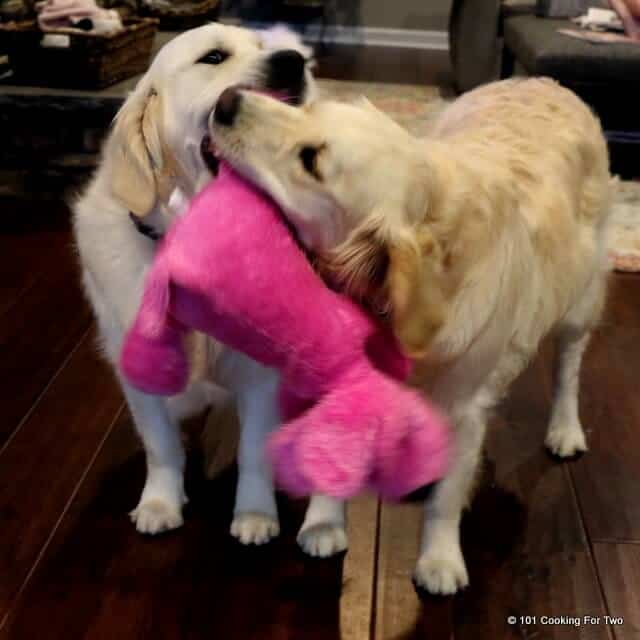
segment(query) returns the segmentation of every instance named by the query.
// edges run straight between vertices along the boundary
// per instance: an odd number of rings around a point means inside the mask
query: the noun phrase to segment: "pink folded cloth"
[[[38,13],[38,23],[41,31],[54,31],[61,28],[74,28],[80,20],[90,19],[92,24],[91,32],[102,33],[118,30],[122,28],[122,22],[117,11],[104,9],[98,6],[94,0],[44,0],[36,4],[36,9]]]

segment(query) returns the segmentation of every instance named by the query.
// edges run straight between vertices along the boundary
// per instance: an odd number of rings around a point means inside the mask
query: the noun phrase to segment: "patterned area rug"
[[[615,191],[615,196],[612,214],[609,242],[609,248],[614,267],[618,271],[640,272],[640,181],[620,181]]]
[[[439,87],[335,81],[331,80],[320,80],[320,97],[330,97],[340,100],[348,101],[364,95],[376,106],[417,136],[425,135],[434,120],[446,105],[450,98],[444,98]],[[616,188],[613,207],[609,244],[611,257],[614,269],[622,271],[640,271],[640,182],[620,181]]]

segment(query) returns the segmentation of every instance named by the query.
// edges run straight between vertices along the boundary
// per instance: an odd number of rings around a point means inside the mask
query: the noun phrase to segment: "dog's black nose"
[[[292,94],[296,94],[300,92],[304,82],[305,60],[304,56],[295,50],[283,50],[273,53],[268,60],[268,65],[267,88],[275,90],[284,90]]]
[[[241,95],[236,88],[227,88],[221,94],[217,101],[214,113],[214,118],[217,123],[222,125],[229,126],[233,125],[233,123],[238,112],[241,100]]]

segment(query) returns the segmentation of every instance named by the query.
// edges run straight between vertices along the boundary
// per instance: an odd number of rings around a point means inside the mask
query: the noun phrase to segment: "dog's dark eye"
[[[315,178],[321,181],[321,176],[319,173],[317,165],[317,160],[320,149],[315,147],[306,146],[301,148],[299,155],[302,164],[306,172],[313,176]]]
[[[210,51],[198,60],[198,64],[199,63],[214,65],[218,65],[225,61],[229,57],[229,53],[219,49],[215,49]]]

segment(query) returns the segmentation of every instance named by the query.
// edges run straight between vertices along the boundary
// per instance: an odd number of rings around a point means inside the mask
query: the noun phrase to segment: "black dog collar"
[[[144,222],[137,216],[133,212],[129,212],[129,216],[138,232],[154,241],[161,239],[163,234],[156,229],[152,226]]]

